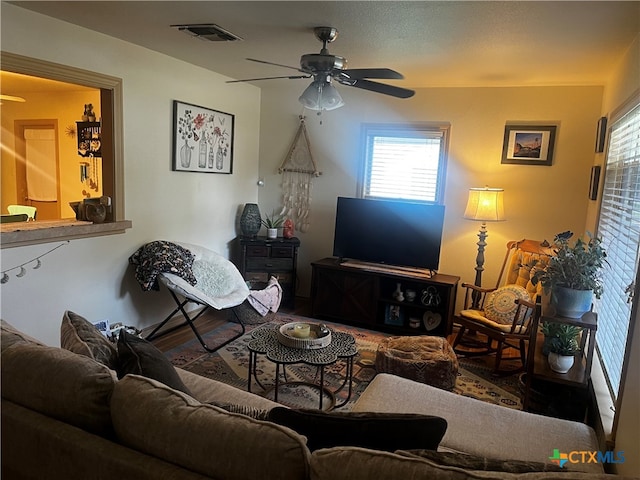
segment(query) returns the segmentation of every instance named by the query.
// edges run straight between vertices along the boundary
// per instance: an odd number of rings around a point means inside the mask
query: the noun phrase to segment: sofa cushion
[[[181,391],[190,394],[189,390],[184,384],[177,373],[174,367],[159,349],[149,342],[122,329],[119,334],[117,347],[118,355],[117,370],[118,378],[121,379],[128,374],[133,374],[145,376],[159,381],[173,388]]]
[[[311,451],[322,448],[337,446],[356,446],[378,450],[393,451],[400,449],[436,449],[446,430],[447,422],[443,418],[425,415],[395,413],[339,412],[324,412],[316,410],[293,409],[282,407],[276,407],[269,411],[269,420],[288,427],[307,437],[307,445]]]
[[[112,371],[105,366],[89,358],[59,348],[30,344],[16,344],[2,351],[1,364],[2,397],[26,407],[96,434],[109,435],[112,431],[109,404],[115,381]]]
[[[281,405],[254,393],[249,392],[245,389],[238,388],[228,384],[195,374],[177,367],[176,371],[184,383],[190,391],[192,397],[203,403],[212,403],[244,405],[258,409],[267,410]]]
[[[308,479],[310,453],[305,444],[304,438],[289,429],[270,422],[256,420],[246,416],[230,413],[210,405],[203,404],[185,394],[154,380],[136,375],[129,375],[116,384],[111,401],[113,424],[117,435],[122,443],[128,446],[210,477],[228,480],[267,478],[272,479]]]
[[[441,452],[430,450],[413,450],[405,451],[399,450],[394,453],[407,456],[414,456],[420,458],[425,458],[439,465],[446,465],[453,466],[470,470],[493,471],[515,473],[542,472],[548,471],[553,472],[560,472],[567,471],[557,465],[549,463],[537,462],[528,462],[516,460],[499,460],[461,453],[445,452]]]
[[[440,445],[457,451],[490,458],[506,458],[525,461],[546,462],[556,448],[562,452],[599,450],[599,444],[594,429],[583,423],[553,418],[504,407],[449,392],[389,374],[378,374],[372,381],[354,404],[353,411],[399,412],[409,412],[440,416],[446,419],[449,425]],[[600,473],[604,470],[601,464],[590,462],[572,465],[573,470]]]
[[[105,365],[115,371],[117,360],[117,350],[114,344],[107,339],[96,327],[83,317],[71,311],[65,311],[61,325],[61,335],[60,339],[61,347],[75,353],[87,356]]]
[[[4,320],[0,320],[0,347],[2,351],[11,346],[17,343],[27,343],[43,345],[40,341],[20,331]]]
[[[615,480],[621,478],[615,475],[595,474],[573,471],[551,472],[509,473],[504,472],[469,470],[453,466],[441,465],[425,458],[409,457],[387,452],[382,452],[354,447],[336,447],[328,449],[323,449],[313,452],[311,459],[311,480],[318,480],[336,478],[354,480],[387,480],[410,479],[451,480],[541,480],[545,479],[566,480]]]

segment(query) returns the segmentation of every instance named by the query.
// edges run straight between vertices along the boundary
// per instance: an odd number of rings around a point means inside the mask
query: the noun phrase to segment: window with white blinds
[[[631,317],[638,266],[640,239],[640,104],[612,125],[610,133],[600,215],[598,226],[598,235],[603,241],[602,246],[606,249],[608,266],[603,271],[604,292],[600,300],[596,300],[595,307],[598,315],[597,347],[613,399],[618,397]]]
[[[380,198],[442,203],[446,160],[446,151],[448,126],[422,128],[413,126],[395,127],[365,126],[365,137],[366,143],[364,177],[362,181],[362,196],[366,198]]]

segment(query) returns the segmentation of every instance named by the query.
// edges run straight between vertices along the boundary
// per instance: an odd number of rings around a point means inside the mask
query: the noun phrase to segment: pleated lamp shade
[[[504,209],[503,189],[485,187],[487,188],[470,188],[467,205],[464,214],[464,218],[469,219],[486,222],[487,221],[500,221],[505,220]]]

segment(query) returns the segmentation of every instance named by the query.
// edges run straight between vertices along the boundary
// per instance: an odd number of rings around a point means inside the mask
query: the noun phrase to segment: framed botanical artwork
[[[539,165],[548,166],[552,165],[557,125],[546,126],[506,125],[503,144],[502,163],[507,164]]]
[[[203,107],[185,103],[175,100],[173,111],[173,171],[180,171],[232,174],[233,158],[234,115]]]

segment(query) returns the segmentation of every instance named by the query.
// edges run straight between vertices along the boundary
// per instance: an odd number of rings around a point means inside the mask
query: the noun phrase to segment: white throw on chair
[[[241,305],[247,298],[250,292],[242,276],[234,264],[217,253],[204,247],[178,242],[160,242],[145,245],[130,258],[130,262],[140,266],[143,262],[148,261],[150,257],[143,258],[145,254],[144,250],[147,245],[158,244],[165,246],[177,245],[187,250],[193,255],[193,264],[191,268],[196,281],[195,286],[181,276],[167,271],[157,271],[157,280],[166,286],[177,306],[146,338],[148,340],[167,333],[188,323],[205,350],[209,352],[215,351],[241,336],[245,333],[245,326],[234,307]],[[210,307],[220,310],[231,308],[240,326],[241,331],[231,338],[213,348],[208,347],[195,326],[194,322]],[[185,323],[160,331],[165,325],[177,312],[181,312],[185,319]],[[203,306],[201,310],[192,316],[184,307],[189,303],[193,303]],[[146,288],[142,289],[157,289],[157,286]]]

